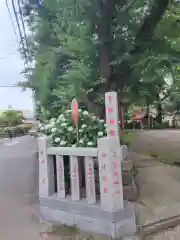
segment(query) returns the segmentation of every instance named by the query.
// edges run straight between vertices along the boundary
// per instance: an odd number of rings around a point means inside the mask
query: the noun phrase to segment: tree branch
[[[155,28],[162,18],[165,12],[168,7],[169,3],[169,0],[154,0],[154,3],[152,7],[149,16],[148,14],[144,21],[136,36],[135,43],[138,44],[145,40],[153,39],[152,38],[152,37],[154,33]]]

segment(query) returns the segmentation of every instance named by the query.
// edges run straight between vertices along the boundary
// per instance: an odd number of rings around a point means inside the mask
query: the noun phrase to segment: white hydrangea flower
[[[66,120],[64,115],[62,114],[60,114],[57,120],[58,122],[63,121],[65,121]]]
[[[61,139],[59,138],[55,138],[55,141],[56,143],[60,142]]]
[[[47,129],[53,128],[55,124],[54,122],[51,122],[45,126],[47,126]]]
[[[83,129],[87,127],[86,123],[85,125],[84,123],[82,126]]]
[[[98,132],[98,136],[101,137],[103,136],[103,132]]]
[[[83,111],[80,109],[78,109],[78,112],[81,113]]]
[[[42,126],[39,128],[41,131],[45,130],[44,126]]]
[[[94,144],[92,142],[88,142],[87,144],[88,146],[92,146]]]
[[[61,126],[63,127],[67,126],[67,123],[62,123]]]
[[[98,118],[96,116],[92,116],[92,120],[94,121]]]
[[[82,133],[83,131],[83,129],[79,129],[79,133]]]
[[[66,145],[66,141],[61,141],[60,144],[62,146]]]
[[[51,128],[51,126],[52,125],[48,124],[46,125],[45,126],[46,131],[47,130]]]
[[[72,147],[76,147],[76,144],[73,144]]]
[[[104,120],[102,119],[100,119],[100,123],[104,123]]]
[[[69,113],[72,111],[69,109],[64,112]]]
[[[51,131],[52,133],[56,132],[57,129],[56,128],[52,128]]]
[[[85,140],[81,139],[79,141],[80,144],[84,143],[84,141]]]
[[[83,115],[88,115],[89,114],[88,111],[83,111]]]
[[[70,132],[74,131],[73,130],[73,127],[68,127],[67,131],[68,130]]]
[[[59,117],[56,121],[56,123],[60,123],[60,120]]]
[[[50,119],[50,123],[54,123],[56,120],[57,119],[54,118]]]

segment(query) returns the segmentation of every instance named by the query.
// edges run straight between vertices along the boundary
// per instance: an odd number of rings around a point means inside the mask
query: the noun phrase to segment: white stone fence
[[[102,172],[104,171],[103,164],[101,164],[99,160],[101,152],[100,149],[100,145],[102,145],[105,138],[103,139],[98,148],[84,148],[62,147],[52,147],[51,142],[52,141],[45,136],[43,136],[38,138],[39,164],[39,197],[50,197],[57,194],[57,199],[61,200],[69,197],[66,193],[66,187],[64,171],[65,168],[64,163],[64,156],[69,156],[70,170],[70,193],[72,201],[79,201],[82,197],[81,188],[81,184],[82,170],[85,176],[85,194],[83,194],[86,199],[88,204],[94,204],[97,202],[97,198],[95,182],[95,177],[94,168],[95,162],[98,159],[99,170],[100,198],[103,209],[110,208],[111,210],[116,208],[116,206],[109,204],[113,199],[106,198],[106,196],[110,197],[113,193],[108,193],[109,189],[113,189],[113,187],[116,187],[116,192],[121,188],[122,191],[121,166],[119,170],[119,175],[113,171],[109,171],[111,166],[106,163],[107,167],[106,173]],[[117,174],[120,178],[120,188],[118,188],[117,189],[118,185],[105,185],[104,177],[112,180],[112,174]],[[127,157],[127,146],[119,146],[120,151],[118,151],[121,155],[118,162]],[[53,156],[57,157],[56,158],[56,172],[57,176],[55,179],[54,169],[54,165]],[[55,191],[55,185],[57,184],[57,193]],[[108,203],[105,203],[104,199],[108,199]],[[117,208],[124,208],[121,205]],[[106,153],[109,148],[107,146]],[[123,201],[123,199],[121,202],[123,206]],[[84,160],[83,164],[80,163]],[[55,183],[56,178],[57,183]],[[103,154],[105,155],[105,151]]]

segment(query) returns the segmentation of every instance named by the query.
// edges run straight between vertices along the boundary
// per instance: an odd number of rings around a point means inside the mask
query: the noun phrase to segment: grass
[[[121,144],[126,144],[124,145],[130,146],[134,141],[136,136],[136,132],[132,130],[133,131],[123,130],[125,131],[121,132],[120,136]]]
[[[175,165],[180,166],[180,150],[175,150],[174,148],[173,150],[163,151],[152,151],[146,154],[146,155],[150,155],[148,156],[152,157],[157,160],[163,163],[171,165]]]
[[[66,224],[58,225],[54,224],[56,225],[53,224],[53,226],[49,228],[48,229],[45,233],[44,231],[44,233],[50,236],[57,236],[67,234],[73,234],[71,235],[77,234],[79,233],[79,229],[75,226],[67,226]],[[43,234],[42,232],[41,234]]]

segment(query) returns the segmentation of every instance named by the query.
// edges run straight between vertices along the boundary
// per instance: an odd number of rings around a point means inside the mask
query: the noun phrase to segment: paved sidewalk
[[[37,220],[38,210],[38,165],[35,156],[36,144],[35,140],[27,136],[25,137],[18,138],[18,144],[14,145],[0,145],[0,239],[5,240],[11,240],[9,239],[18,240],[33,240],[40,239],[39,235],[40,231],[40,225]]]

